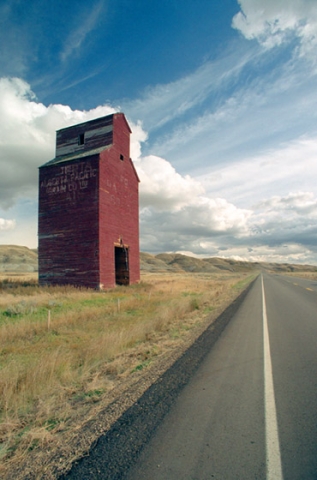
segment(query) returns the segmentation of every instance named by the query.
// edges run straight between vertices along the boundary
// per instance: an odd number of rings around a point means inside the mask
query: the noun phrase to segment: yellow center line
[[[306,290],[311,291],[313,291],[313,289],[307,287]]]

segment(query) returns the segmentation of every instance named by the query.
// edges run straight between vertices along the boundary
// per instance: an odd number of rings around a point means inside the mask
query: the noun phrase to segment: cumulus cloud
[[[37,196],[38,176],[37,167],[54,157],[55,141],[55,130],[71,125],[115,112],[112,106],[101,106],[88,111],[73,111],[70,107],[62,105],[51,105],[47,107],[37,101],[29,85],[20,79],[2,78],[0,82],[0,116],[7,119],[0,132],[0,163],[2,174],[0,181],[0,205],[3,209],[8,208],[15,204],[19,198]],[[131,154],[141,180],[140,204],[143,209],[140,216],[153,219],[148,225],[159,228],[167,234],[174,237],[179,234],[186,236],[219,234],[225,232],[240,234],[245,228],[246,220],[249,214],[246,210],[239,209],[225,200],[220,198],[214,199],[206,196],[202,184],[188,175],[180,175],[167,160],[152,155],[141,157],[141,143],[147,140],[147,134],[143,129],[141,123],[130,123],[133,132],[131,138]],[[3,224],[7,229],[11,225],[9,221]]]
[[[317,198],[314,193],[301,191],[282,196],[273,196],[260,202],[249,209],[242,209],[224,199],[214,198],[199,194],[191,198],[186,205],[179,209],[162,210],[156,211],[154,207],[146,207],[141,210],[142,249],[153,253],[163,251],[191,252],[201,257],[214,256],[230,257],[239,260],[299,263],[315,263],[317,252],[316,238],[317,234]]]
[[[223,198],[214,198],[207,195],[201,183],[188,175],[180,175],[167,160],[153,155],[144,157],[140,157],[135,164],[141,181],[140,188],[140,216],[142,240],[141,249],[150,252],[173,251],[188,251],[197,253],[204,251],[204,243],[207,239],[219,237],[224,235],[240,237],[248,233],[248,220],[251,215],[251,211],[238,208]]]
[[[299,192],[295,193],[291,193],[284,197],[278,196],[274,196],[267,200],[260,202],[255,208],[263,209],[269,211],[283,211],[283,214],[287,213],[292,216],[301,215],[317,216],[317,200],[312,192]]]
[[[37,196],[38,167],[55,156],[55,130],[119,111],[110,105],[99,106],[88,111],[72,110],[68,105],[51,105],[47,107],[37,100],[29,85],[24,81],[18,78],[1,78],[0,83],[0,112],[1,118],[6,119],[0,131],[0,165],[2,173],[0,180],[0,208],[10,208],[20,197]],[[198,191],[202,188],[189,177],[183,178],[178,175],[168,162],[162,159],[141,158],[141,143],[146,141],[147,135],[140,122],[134,123],[129,120],[132,131],[131,140],[131,158],[135,161],[142,179],[145,196],[168,197],[167,202],[177,202],[181,205],[186,196]],[[169,180],[173,176],[174,188]],[[152,173],[154,177],[152,182]]]
[[[15,228],[15,224],[16,224],[15,220],[9,220],[1,218],[0,219],[0,231],[9,230],[11,230]]]
[[[223,198],[214,198],[207,195],[201,183],[187,175],[183,176],[178,173],[169,162],[159,157],[148,156],[140,159],[136,165],[141,180],[140,191],[140,197],[141,209],[140,213],[142,240],[142,249],[149,252],[174,251],[188,251],[197,253],[206,252],[207,255],[206,245],[210,239],[224,236],[239,237],[248,234],[248,220],[252,214],[250,210],[238,208]],[[214,246],[213,251],[217,250]]]
[[[129,120],[132,131],[131,142],[131,155],[141,181],[140,192],[141,250],[155,253],[165,251],[191,252],[201,256],[225,256],[259,261],[268,258],[277,261],[296,261],[312,263],[317,254],[317,198],[311,185],[316,172],[317,139],[302,137],[280,149],[213,169],[200,178],[180,173],[166,158],[153,155],[142,156],[142,144],[148,139],[141,123],[134,123]],[[55,156],[55,130],[115,112],[112,106],[106,105],[87,111],[74,110],[64,105],[51,105],[47,107],[38,101],[27,83],[19,79],[2,78],[0,82],[0,117],[6,119],[0,131],[0,208],[4,209],[30,198],[36,203],[38,184],[38,167]],[[27,228],[36,239],[36,212],[28,226],[11,211],[11,218],[17,218],[16,222],[6,218],[6,213],[0,219],[1,238],[12,243],[23,243]],[[297,187],[299,181],[303,186],[300,192]],[[272,195],[272,189],[279,194]],[[19,230],[21,238],[17,238]]]
[[[61,128],[115,112],[115,108],[108,106],[100,106],[94,109],[87,111],[72,110],[70,107],[62,105],[51,105],[47,107],[37,101],[29,85],[23,80],[16,78],[1,78],[0,83],[0,117],[6,120],[2,122],[0,133],[0,167],[2,173],[0,179],[0,208],[10,208],[20,196],[33,197],[37,196],[38,167],[55,156],[55,131]]]
[[[303,248],[303,246],[298,244],[284,244],[272,247],[265,244],[254,246],[238,245],[230,244],[222,253],[220,249],[217,256],[225,258],[229,257],[239,261],[265,262],[280,263],[298,263],[315,264],[315,255],[308,249]]]
[[[4,209],[11,207],[15,204],[18,198],[25,197],[36,197],[38,185],[38,167],[55,156],[55,130],[117,112],[118,108],[107,105],[99,106],[88,111],[72,110],[69,106],[56,104],[47,106],[38,102],[28,83],[18,78],[0,78],[0,115],[3,120],[0,132],[0,166],[2,174],[0,178],[0,207]],[[131,157],[137,161],[141,155],[141,143],[147,139],[147,134],[143,129],[140,122],[135,124],[129,121],[132,130],[131,141]]]
[[[203,238],[206,237],[224,235],[222,234],[239,236],[247,233],[247,221],[251,214],[249,210],[238,208],[224,199],[218,198],[210,198],[203,196],[198,196],[189,199],[186,205],[179,209],[171,209],[167,211],[162,211],[154,217],[158,228],[161,223],[160,233],[165,233],[187,235],[191,238],[194,236]]]
[[[130,139],[130,155],[132,160],[136,162],[140,159],[141,155],[141,144],[147,140],[148,136],[147,132],[145,132],[142,126],[142,124],[140,121],[135,124],[134,125],[132,122],[128,122],[133,126],[132,129],[132,133]]]
[[[277,244],[294,242],[295,240],[299,243],[310,246],[317,251],[316,241],[317,223],[317,197],[311,192],[296,192],[283,196],[274,196],[266,200],[261,202],[254,207],[254,229],[255,235],[260,237],[261,241],[265,240],[272,244]]]
[[[237,29],[248,39],[256,39],[264,46],[268,48],[281,44],[291,36],[295,35],[300,41],[300,51],[301,55],[311,55],[317,44],[317,4],[315,0],[237,0],[241,8],[240,12],[234,16],[232,23],[233,27]]]
[[[191,202],[191,199],[204,192],[204,190],[201,184],[188,175],[182,176],[178,173],[169,162],[162,158],[151,155],[139,159],[135,164],[141,181],[141,206],[152,206],[159,210],[169,209],[178,210],[185,205]]]

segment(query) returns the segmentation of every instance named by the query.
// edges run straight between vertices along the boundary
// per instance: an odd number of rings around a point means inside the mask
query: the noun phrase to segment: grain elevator
[[[139,199],[138,188],[139,180],[130,156],[130,137],[131,131],[123,113],[115,113],[107,116],[58,130],[56,136],[56,154],[54,159],[39,168],[39,220],[38,225],[39,247],[39,281],[41,285],[63,285],[68,284],[99,289],[110,288],[116,285],[127,285],[138,282],[140,278],[139,249]]]

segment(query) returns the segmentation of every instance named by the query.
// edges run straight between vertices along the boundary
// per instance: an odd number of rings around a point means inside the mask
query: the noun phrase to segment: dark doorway
[[[115,274],[116,284],[119,285],[129,285],[129,268],[128,255],[128,251],[129,250],[124,247],[115,247]]]

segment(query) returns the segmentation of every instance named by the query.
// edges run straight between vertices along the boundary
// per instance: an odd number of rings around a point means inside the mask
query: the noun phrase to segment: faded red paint
[[[140,278],[139,249],[138,188],[139,180],[130,157],[130,129],[123,114],[118,113],[57,132],[57,152],[62,154],[40,168],[39,201],[39,279],[41,284],[70,284],[95,288],[111,288],[116,284],[115,246],[120,248],[116,250],[122,253],[121,261],[128,265],[129,275],[128,284],[138,282]],[[87,135],[87,141],[83,146],[78,145],[77,138],[83,134]]]

